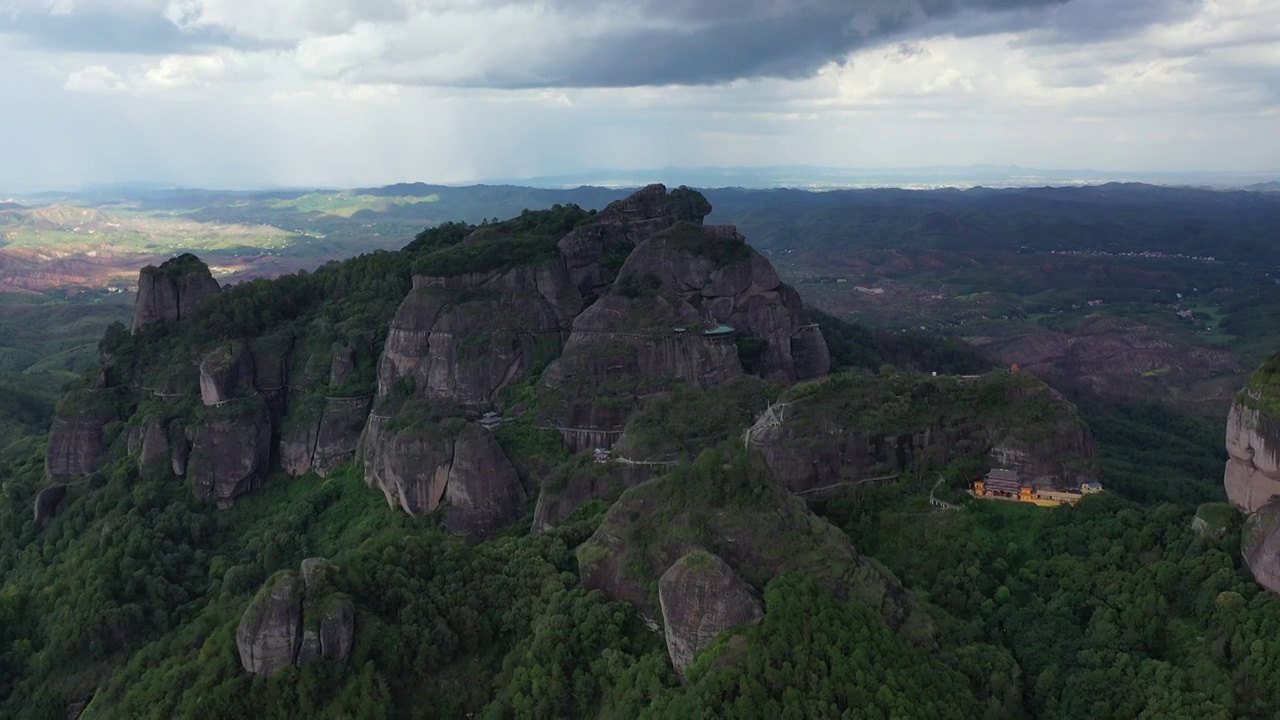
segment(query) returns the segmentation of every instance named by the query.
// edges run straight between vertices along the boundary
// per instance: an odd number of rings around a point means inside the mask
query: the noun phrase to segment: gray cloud
[[[211,27],[189,30],[181,30],[157,12],[128,11],[120,12],[86,11],[75,10],[65,13],[35,12],[31,11],[0,15],[0,36],[9,36],[18,46],[40,50],[98,53],[152,55],[197,53],[220,47],[258,48],[264,46],[261,42],[247,41],[219,28]]]
[[[882,43],[928,26],[946,33],[944,22],[962,16],[982,17],[982,34],[1032,24],[1053,16],[1048,10],[1082,0],[794,0],[644,0],[629,6],[635,14],[651,21],[644,27],[621,22],[608,31],[581,37],[541,57],[530,57],[517,69],[491,68],[481,75],[460,80],[460,85],[514,88],[547,87],[624,87],[654,85],[712,85],[743,79],[767,77],[789,79],[803,78],[856,50]],[[551,4],[569,17],[574,9],[587,10],[582,0],[562,0]]]

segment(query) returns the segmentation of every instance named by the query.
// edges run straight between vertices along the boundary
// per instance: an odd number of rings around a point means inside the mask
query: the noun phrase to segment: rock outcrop
[[[1280,354],[1268,360],[1251,378],[1248,384],[1237,396],[1229,412],[1226,431],[1226,448],[1229,456],[1224,475],[1224,483],[1228,498],[1246,513],[1254,512],[1280,494],[1280,379]]]
[[[312,471],[321,477],[326,477],[357,455],[362,434],[367,420],[372,397],[335,398],[324,399],[322,408],[318,411],[313,407],[297,408],[285,424],[280,443],[281,464],[287,473],[296,477]]]
[[[139,473],[145,475],[160,470],[168,472],[173,469],[173,457],[174,453],[168,438],[169,434],[168,424],[162,419],[157,418],[149,421],[141,431],[141,439],[137,457],[137,462]]]
[[[1243,527],[1241,537],[1241,551],[1244,562],[1258,584],[1272,593],[1280,593],[1280,497],[1260,507],[1248,517]]]
[[[525,514],[526,494],[514,468],[491,433],[478,425],[457,419],[410,421],[407,409],[386,417],[372,415],[363,440],[366,480],[371,486],[381,489],[389,505],[416,516],[432,513],[447,504],[443,522],[453,533],[470,538],[486,538]]]
[[[614,445],[643,398],[667,389],[680,380],[703,389],[742,375],[737,349],[730,337],[703,334],[705,324],[693,307],[681,299],[656,295],[642,296],[606,295],[576,318],[573,331],[562,356],[549,367],[539,382],[546,409],[544,423],[559,428],[574,451]]]
[[[712,208],[699,193],[683,188],[668,193],[665,186],[654,183],[611,205],[597,215],[589,222],[579,226],[559,241],[558,246],[573,282],[583,297],[592,300],[600,295],[614,280],[619,269],[632,249],[654,234],[682,221],[700,224]]]
[[[763,611],[751,588],[721,559],[705,551],[694,551],[677,560],[660,578],[658,586],[666,643],[672,663],[682,678],[700,652],[706,649],[721,633],[732,628],[753,625],[763,617]]]
[[[874,562],[859,555],[846,535],[809,511],[801,499],[788,497],[758,455],[743,453],[728,460],[718,451],[706,451],[693,463],[627,490],[609,510],[597,531],[576,550],[583,587],[600,590],[612,599],[630,602],[642,619],[655,623],[661,610],[655,604],[649,587],[679,559],[694,550],[705,550],[719,557],[750,586],[763,587],[773,578],[790,571],[809,574],[841,598],[854,598],[880,611],[892,628],[928,626],[924,615],[913,611],[897,578]],[[932,634],[928,628],[912,632]]]
[[[48,526],[60,509],[61,505],[67,494],[67,487],[63,485],[52,485],[41,490],[36,497],[33,508],[34,520],[37,527],[42,529]]]
[[[1219,540],[1226,536],[1233,528],[1238,526],[1240,515],[1236,507],[1230,503],[1206,503],[1199,506],[1192,522],[1192,529],[1195,534],[1201,537],[1215,540]]]
[[[147,266],[140,272],[131,330],[136,333],[146,326],[159,321],[172,321],[188,317],[209,300],[219,294],[220,288],[205,264],[193,255],[185,254],[164,262],[159,267]]]
[[[196,431],[186,471],[194,493],[198,498],[215,500],[220,508],[229,507],[237,497],[257,487],[269,469],[272,436],[270,414],[265,402],[257,395],[231,402],[225,407],[207,410],[203,415]]]
[[[524,378],[531,369],[558,355],[572,318],[582,303],[572,286],[562,260],[555,258],[508,270],[444,277],[414,276],[414,288],[394,316],[378,372],[379,395],[390,394],[398,383],[411,382],[418,396],[435,401],[443,401],[479,411],[499,405],[499,392],[505,387]]]
[[[243,668],[248,672],[267,678],[288,667],[323,660],[344,664],[348,661],[354,640],[355,624],[354,605],[349,597],[335,589],[336,574],[332,565],[322,558],[308,558],[301,563],[301,574],[285,571],[268,581],[246,609],[237,630],[236,641]]]
[[[88,475],[96,471],[107,454],[106,435],[108,428],[121,420],[108,396],[110,391],[83,390],[63,398],[51,427],[45,458],[45,470],[48,477],[72,477]]]
[[[830,369],[830,355],[821,331],[806,320],[802,300],[794,289],[782,283],[772,265],[745,242],[745,238],[733,226],[700,226],[685,222],[650,237],[631,253],[619,273],[620,282],[631,276],[639,278],[657,278],[662,287],[695,306],[703,321],[731,326],[738,337],[751,339],[756,345],[749,359],[752,371],[777,382],[792,382],[821,376]]]
[[[242,617],[236,632],[236,641],[242,665],[246,671],[262,677],[269,677],[295,663],[300,645],[303,611],[304,584],[296,573],[284,571],[268,582],[252,601]]]
[[[769,418],[763,416],[752,433],[752,445],[763,453],[773,472],[791,491],[800,493],[859,479],[891,475],[922,465],[942,467],[956,457],[989,455],[992,466],[1015,470],[1036,487],[1074,489],[1094,478],[1096,456],[1091,434],[1072,404],[1033,376],[1003,371],[965,380],[904,374],[882,377],[847,372],[785,393]]]
[[[232,342],[217,347],[202,359],[199,366],[201,400],[205,406],[216,406],[229,401],[239,394],[253,392],[254,380],[254,363],[252,354],[244,343]]]
[[[485,539],[525,514],[527,496],[515,470],[491,432],[475,424],[469,424],[454,441],[453,459],[445,489],[446,511],[443,524],[454,533],[465,538]]]

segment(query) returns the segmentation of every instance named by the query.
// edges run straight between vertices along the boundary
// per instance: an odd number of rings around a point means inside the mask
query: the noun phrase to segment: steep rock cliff
[[[258,395],[234,401],[223,408],[209,408],[200,416],[186,470],[193,492],[198,498],[215,500],[220,508],[229,507],[237,497],[257,487],[268,472],[271,449],[271,430],[270,413],[264,401]]]
[[[561,430],[570,446],[577,451],[597,446],[612,447],[644,397],[666,390],[679,380],[703,389],[742,375],[737,349],[730,338],[704,335],[706,325],[693,307],[682,299],[658,294],[627,295],[615,294],[602,298],[576,318],[573,331],[561,357],[550,365],[539,381],[545,423]]]
[[[557,258],[507,270],[445,277],[414,276],[414,288],[395,314],[379,367],[379,395],[391,393],[397,382],[411,380],[419,396],[479,410],[498,405],[500,391],[558,354],[571,320],[582,302],[570,282],[562,260]]]
[[[1224,475],[1224,483],[1228,498],[1246,513],[1255,512],[1280,493],[1280,354],[1269,359],[1251,378],[1247,385],[1237,396],[1229,412],[1226,431],[1226,448],[1229,456]]]
[[[254,392],[255,371],[253,357],[247,346],[241,342],[230,342],[218,346],[203,357],[199,366],[201,399],[204,405],[213,406],[227,402],[237,395]]]
[[[268,582],[253,599],[243,615],[236,631],[236,641],[242,665],[246,671],[262,677],[269,677],[295,663],[301,639],[304,585],[296,573],[284,571]]]
[[[33,514],[36,525],[43,530],[57,514],[68,491],[67,486],[56,484],[42,489],[37,495],[33,505]]]
[[[614,280],[620,267],[632,249],[654,234],[682,221],[700,224],[712,208],[699,193],[683,188],[668,193],[665,186],[654,183],[613,204],[595,216],[591,222],[580,225],[558,242],[558,248],[564,258],[572,281],[584,298],[592,300],[602,294]]]
[[[236,633],[236,641],[243,669],[267,678],[288,667],[323,660],[343,664],[347,662],[354,642],[355,610],[350,597],[338,590],[335,568],[323,558],[306,558],[301,565],[301,574],[290,571],[279,573],[268,581],[250,603],[242,617]]]
[[[131,331],[136,333],[146,326],[162,320],[174,321],[191,315],[209,299],[218,295],[221,289],[206,265],[193,255],[185,254],[164,262],[159,266],[146,266],[140,273]]]
[[[770,263],[746,243],[744,238],[733,226],[699,226],[683,221],[643,242],[632,252],[619,272],[620,282],[629,276],[657,278],[663,288],[695,306],[702,320],[732,326],[740,337],[753,339],[757,345],[750,359],[753,372],[776,382],[791,382],[821,376],[830,369],[830,355],[819,329],[806,320],[802,301],[794,289],[782,283]]]
[[[413,417],[414,409],[372,415],[362,441],[366,480],[370,486],[382,490],[389,505],[416,516],[432,513],[446,506],[443,522],[453,533],[470,538],[485,538],[522,516],[525,511],[526,494],[514,468],[490,432],[473,423],[456,418]]]
[[[114,400],[115,393],[110,390],[95,390],[83,389],[69,394],[60,401],[51,428],[45,458],[45,470],[49,477],[70,477],[87,475],[96,471],[106,456],[108,429],[121,421]]]
[[[721,633],[732,628],[753,625],[763,618],[763,610],[750,587],[721,559],[705,551],[694,551],[677,560],[660,578],[658,586],[666,644],[673,665],[682,678],[700,652],[708,647]]]
[[[1258,584],[1273,593],[1280,593],[1280,498],[1276,498],[1258,508],[1246,520],[1242,529],[1241,540],[1241,551],[1244,562]]]
[[[885,377],[850,372],[800,386],[784,393],[770,414],[763,415],[751,433],[752,445],[763,453],[775,475],[793,492],[802,492],[853,480],[899,473],[917,465],[943,466],[956,457],[987,455],[993,466],[1016,470],[1033,485],[1049,488],[1078,488],[1081,483],[1094,479],[1096,460],[1092,436],[1074,408],[1066,399],[1030,375],[1002,371],[979,377],[959,379],[897,373]]]

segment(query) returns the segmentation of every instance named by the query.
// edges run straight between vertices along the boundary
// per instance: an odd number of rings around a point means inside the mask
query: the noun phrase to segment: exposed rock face
[[[172,469],[172,460],[173,452],[168,439],[168,424],[160,419],[154,419],[148,422],[142,433],[141,443],[138,454],[138,465],[139,473],[144,475],[161,468],[166,472]]]
[[[271,413],[273,425],[278,428],[288,400],[289,372],[292,356],[293,341],[290,336],[281,334],[256,339],[248,344],[254,372],[253,387],[267,402]]]
[[[481,539],[492,535],[524,514],[527,497],[514,468],[491,433],[478,425],[470,424],[463,430],[454,443],[453,461],[445,490],[445,498],[449,506],[443,522],[451,531],[463,537]]]
[[[707,552],[694,551],[677,560],[659,579],[659,596],[667,647],[674,667],[682,678],[700,652],[705,649],[723,632],[732,628],[756,624],[763,616],[763,610],[751,589],[723,560]]]
[[[229,507],[235,498],[257,487],[269,468],[271,436],[271,425],[269,412],[264,401],[257,396],[236,401],[214,414],[206,415],[196,432],[186,472],[196,497],[214,499],[221,508]]]
[[[1259,585],[1274,593],[1280,593],[1280,497],[1258,508],[1245,522],[1241,537],[1241,552],[1246,565]]]
[[[175,476],[185,477],[191,451],[191,437],[180,421],[176,420],[170,423],[168,436],[171,452],[172,471]]]
[[[664,230],[681,221],[700,224],[712,208],[700,194],[682,189],[669,193],[663,185],[654,183],[601,211],[592,221],[576,228],[557,244],[564,257],[573,283],[584,297],[594,299],[614,281],[618,268],[629,252],[656,232]]]
[[[210,299],[218,295],[221,289],[206,265],[193,255],[185,254],[165,262],[160,267],[148,266],[140,272],[131,331],[136,333],[147,325],[163,320],[173,321],[189,316]]]
[[[318,659],[323,659],[339,663],[347,663],[354,638],[354,607],[349,597],[332,591],[332,587],[336,580],[334,567],[325,558],[306,558],[300,565],[305,588],[304,614],[302,636],[296,662],[300,666]]]
[[[886,380],[846,374],[822,381],[820,389],[808,389],[793,399],[785,394],[775,413],[775,422],[762,421],[752,436],[752,444],[762,452],[775,475],[793,492],[801,493],[859,479],[896,474],[920,465],[945,466],[952,458],[988,454],[993,466],[1014,469],[1036,487],[1078,489],[1081,483],[1092,480],[1095,452],[1092,436],[1071,403],[1033,377],[998,373],[957,384],[954,379],[917,377],[889,391]],[[920,414],[902,408],[900,417],[885,413],[881,392],[890,392],[898,398],[927,397],[928,414]],[[1053,415],[1030,424],[1028,417],[1051,408]],[[973,404],[978,397],[987,398],[988,406],[981,410]]]
[[[215,406],[231,400],[239,390],[251,391],[254,384],[254,364],[252,355],[247,347],[243,343],[235,342],[226,344],[214,350],[204,357],[199,366],[201,399],[205,406]]]
[[[545,371],[539,385],[552,408],[545,421],[561,430],[567,442],[575,451],[598,447],[612,447],[620,437],[627,421],[645,396],[667,389],[674,381],[684,381],[698,387],[709,387],[743,374],[737,350],[731,338],[706,336],[699,329],[702,319],[690,304],[678,298],[657,295],[634,297],[607,295],[576,318],[572,333],[562,356]]]
[[[382,490],[389,504],[415,516],[435,512],[447,500],[444,523],[453,533],[470,538],[486,537],[521,517],[525,510],[526,494],[514,468],[490,432],[475,424],[456,419],[434,422],[410,423],[398,428],[387,419],[374,415],[370,420],[363,442],[366,482]]]
[[[295,477],[312,470],[321,477],[326,477],[356,456],[367,418],[371,397],[328,398],[318,416],[313,410],[305,408],[295,411],[298,416],[290,419],[280,442],[281,462],[286,472]]]
[[[792,571],[810,574],[839,597],[854,598],[880,611],[892,628],[908,625],[908,618],[927,625],[923,615],[916,618],[896,577],[873,561],[859,555],[846,535],[809,511],[800,498],[788,498],[759,458],[742,458],[725,467],[717,454],[709,452],[699,457],[692,467],[683,467],[627,490],[611,508],[594,535],[577,549],[581,580],[586,589],[599,589],[610,598],[631,603],[641,617],[652,622],[661,610],[654,603],[649,590],[651,584],[681,557],[699,548],[715,554],[751,586],[762,587],[779,575]],[[718,500],[709,499],[706,487],[718,487]],[[739,502],[748,495],[757,497],[748,503]],[[686,490],[695,484],[703,490]]]
[[[84,476],[95,472],[106,455],[105,433],[108,426],[118,421],[115,412],[105,407],[95,407],[91,397],[83,403],[64,401],[52,423],[45,459],[46,474],[50,477]]]
[[[732,226],[698,226],[683,222],[642,242],[630,255],[618,276],[657,277],[664,288],[699,308],[699,314],[705,321],[733,326],[738,334],[764,342],[754,369],[765,378],[780,382],[792,382],[824,375],[830,369],[830,355],[819,329],[810,325],[805,318],[803,303],[794,289],[782,283],[770,263],[745,243],[745,238]]]
[[[419,397],[446,401],[474,409],[485,409],[497,405],[500,389],[521,379],[540,359],[544,362],[558,353],[571,319],[582,303],[560,259],[554,259],[533,267],[527,266],[501,272],[469,274],[446,278],[415,276],[414,289],[397,310],[379,366],[379,395],[388,395],[399,381],[411,379]]]
[[[35,524],[42,529],[47,527],[59,510],[62,502],[67,495],[67,487],[63,485],[53,485],[40,490],[35,500],[33,509]]]
[[[1255,407],[1251,409],[1248,395],[1235,401],[1228,415],[1226,435],[1226,448],[1229,456],[1224,475],[1224,483],[1228,498],[1246,513],[1257,511],[1280,493],[1280,421],[1266,417]]]
[[[654,466],[611,462],[599,464],[585,459],[580,467],[560,470],[563,476],[546,481],[538,494],[531,531],[536,534],[545,532],[559,525],[581,506],[590,500],[614,501],[627,489],[648,480],[653,474]]]
[[[236,633],[237,647],[245,670],[263,677],[268,677],[292,665],[301,665],[321,659],[346,664],[353,644],[355,625],[354,606],[350,598],[334,589],[334,568],[323,558],[308,558],[302,562],[301,575],[291,572],[282,573],[262,589],[246,609]]]
[[[303,583],[296,573],[286,572],[277,577],[266,592],[261,591],[251,602],[241,620],[236,633],[236,640],[242,665],[246,671],[262,677],[269,677],[295,663],[300,645],[303,614]]]
[[[1192,522],[1192,529],[1198,536],[1217,540],[1223,538],[1239,520],[1240,516],[1236,507],[1229,503],[1206,503],[1199,506]]]

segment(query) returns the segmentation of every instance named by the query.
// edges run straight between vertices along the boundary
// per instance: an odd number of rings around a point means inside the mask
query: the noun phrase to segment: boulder
[[[599,590],[609,598],[630,603],[641,618],[655,625],[660,611],[649,589],[680,557],[699,549],[714,553],[747,583],[760,588],[779,575],[793,572],[809,574],[840,598],[853,598],[878,610],[892,627],[928,625],[926,615],[914,612],[897,578],[873,561],[859,555],[846,534],[812,513],[800,498],[788,497],[785,490],[770,476],[767,465],[753,452],[726,458],[719,450],[708,450],[694,462],[629,489],[614,503],[593,535],[576,549],[582,585],[589,590]]]
[[[252,601],[242,617],[236,632],[236,641],[242,665],[246,671],[262,677],[269,677],[295,663],[301,642],[304,584],[295,572],[283,572],[268,582]]]
[[[763,610],[752,589],[719,557],[698,549],[680,558],[661,576],[658,587],[666,642],[671,662],[682,678],[699,653],[711,645],[720,634],[729,629],[756,624],[763,616]]]
[[[1274,593],[1280,593],[1280,497],[1259,508],[1247,518],[1242,529],[1241,540],[1241,551],[1244,563],[1260,586]]]
[[[400,427],[390,421],[394,418],[375,414],[370,417],[362,443],[367,484],[381,490],[390,507],[398,507],[414,517],[437,511],[443,498],[453,460],[454,441],[466,424],[461,419],[408,425]]]
[[[1192,522],[1192,530],[1198,536],[1205,538],[1216,540],[1222,539],[1231,531],[1232,527],[1238,525],[1240,514],[1234,505],[1230,503],[1206,503],[1199,506]]]
[[[237,395],[253,392],[254,380],[254,364],[252,355],[245,344],[238,342],[223,344],[206,355],[199,365],[201,398],[204,406],[215,406],[229,401]]]
[[[214,499],[220,508],[229,507],[237,497],[257,487],[269,469],[271,434],[270,415],[265,403],[259,396],[235,400],[229,406],[210,410],[204,415],[195,436],[186,470],[194,493],[199,499]]]
[[[46,528],[60,509],[61,504],[67,495],[67,487],[63,485],[53,485],[43,489],[37,494],[34,504],[34,520],[38,528]]]
[[[159,267],[147,266],[140,271],[131,330],[135,334],[148,325],[161,321],[172,321],[187,317],[220,293],[220,287],[205,264],[194,255],[185,254],[164,262]]]
[[[311,397],[291,408],[282,422],[279,454],[281,465],[285,472],[293,477],[300,477],[311,471],[315,456],[317,439],[324,413],[324,406],[319,398]]]
[[[301,565],[301,572],[305,588],[303,630],[296,662],[299,666],[321,659],[339,663],[346,663],[349,657],[354,637],[355,607],[349,597],[333,590],[337,580],[335,567],[324,558],[306,558]]]

